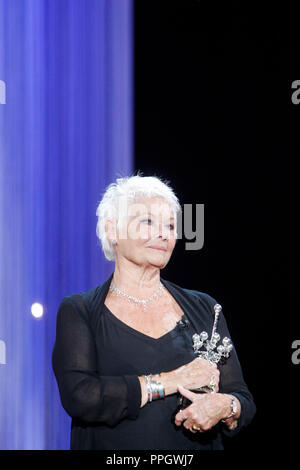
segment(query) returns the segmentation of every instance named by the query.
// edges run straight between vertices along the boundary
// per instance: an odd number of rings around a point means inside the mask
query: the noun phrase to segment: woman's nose
[[[159,230],[159,237],[164,240],[167,240],[169,236],[169,232],[162,223],[161,225],[160,223]]]
[[[156,223],[151,226],[151,238],[159,238],[164,239],[164,237],[163,228],[161,224]]]

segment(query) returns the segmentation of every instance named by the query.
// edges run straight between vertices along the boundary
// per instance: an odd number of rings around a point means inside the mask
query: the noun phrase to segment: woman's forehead
[[[174,213],[173,209],[169,203],[165,199],[158,197],[154,197],[150,198],[141,198],[137,201],[131,203],[129,207],[129,216],[149,215],[150,214],[154,216],[159,216],[164,215],[170,218],[174,218]]]

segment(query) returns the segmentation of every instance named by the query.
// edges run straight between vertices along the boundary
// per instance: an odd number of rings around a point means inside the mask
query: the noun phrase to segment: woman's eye
[[[174,230],[174,228],[175,228],[173,224],[169,224],[168,226],[170,230]]]
[[[142,222],[147,223],[149,226],[152,222],[153,221],[149,218],[142,220]]]

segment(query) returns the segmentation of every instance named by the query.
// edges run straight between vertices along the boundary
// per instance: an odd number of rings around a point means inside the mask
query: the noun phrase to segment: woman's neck
[[[150,296],[158,288],[160,281],[160,269],[153,266],[139,266],[133,263],[128,262],[116,263],[113,279],[114,282],[117,287],[124,292],[135,297],[145,298]]]

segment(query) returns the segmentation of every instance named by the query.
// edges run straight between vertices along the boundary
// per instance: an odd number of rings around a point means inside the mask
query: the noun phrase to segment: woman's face
[[[138,265],[144,266],[149,265],[157,267],[161,269],[168,263],[176,243],[176,231],[174,213],[170,205],[163,199],[159,197],[141,198],[136,202],[130,205],[128,211],[128,219],[123,223],[118,231],[116,251],[116,260],[118,261],[120,257],[124,257]]]

